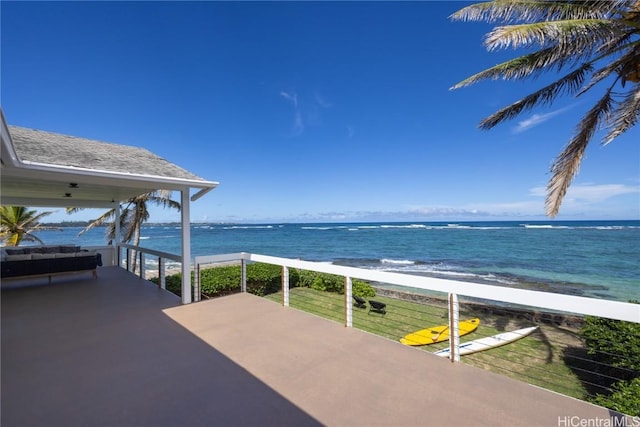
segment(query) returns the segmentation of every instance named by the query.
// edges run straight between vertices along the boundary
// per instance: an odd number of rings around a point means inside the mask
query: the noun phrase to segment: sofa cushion
[[[19,261],[30,260],[32,259],[32,255],[30,254],[18,254],[14,255],[7,255],[7,261]]]
[[[24,248],[16,249],[10,249],[8,248],[4,250],[7,254],[8,255],[17,255],[24,254],[26,253]]]
[[[38,259],[51,259],[55,258],[55,254],[53,253],[32,253],[31,255],[31,259],[35,260]]]
[[[80,257],[94,256],[96,255],[96,251],[83,251],[79,252],[76,252],[73,256]]]
[[[70,258],[75,257],[75,253],[56,253],[54,254],[56,259],[59,258]]]
[[[59,248],[59,252],[62,253],[75,253],[80,251],[80,247],[79,246],[67,245],[65,246],[60,246]]]
[[[60,247],[58,246],[43,246],[39,247],[36,247],[30,248],[31,253],[54,253],[59,252]]]

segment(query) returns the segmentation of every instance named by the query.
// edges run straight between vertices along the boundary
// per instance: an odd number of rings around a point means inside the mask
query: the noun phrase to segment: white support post
[[[182,301],[183,304],[188,304],[192,302],[191,287],[191,260],[190,225],[190,207],[189,188],[181,189],[181,226],[182,248],[182,285],[181,289]]]
[[[289,271],[288,267],[284,266],[283,267],[282,276],[283,298],[283,306],[288,307],[289,307]]]
[[[158,257],[158,272],[159,284],[161,288],[162,289],[166,289],[166,274],[165,269],[164,262],[162,257]]]
[[[241,259],[241,292],[246,293],[247,291],[247,278],[246,265],[246,261],[245,259]]]
[[[460,346],[459,323],[459,307],[457,294],[453,293],[449,293],[448,299],[449,305],[449,311],[450,347],[450,359],[452,363],[461,361],[459,351]]]
[[[353,327],[353,305],[351,301],[352,299],[352,280],[350,276],[345,276],[345,293],[344,291],[345,299],[345,327]]]

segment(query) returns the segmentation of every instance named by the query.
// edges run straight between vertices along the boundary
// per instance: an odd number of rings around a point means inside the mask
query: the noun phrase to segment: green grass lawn
[[[462,362],[502,374],[522,381],[577,398],[584,398],[586,391],[581,382],[564,360],[563,356],[565,348],[582,346],[575,330],[545,324],[541,324],[539,329],[529,336],[505,346],[462,357]],[[435,302],[430,305],[379,296],[373,299],[387,304],[387,314],[369,313],[368,309],[353,308],[353,327],[396,341],[407,334],[423,328],[446,324],[448,320],[446,303]],[[290,307],[298,309],[341,323],[345,323],[344,295],[318,291],[308,288],[292,288],[290,292]],[[534,325],[528,320],[464,310],[464,304],[461,304],[460,320],[476,317],[482,319],[477,331],[460,338],[462,342]],[[418,347],[422,351],[432,352],[448,346],[447,342]],[[267,295],[268,299],[282,304],[282,292]]]

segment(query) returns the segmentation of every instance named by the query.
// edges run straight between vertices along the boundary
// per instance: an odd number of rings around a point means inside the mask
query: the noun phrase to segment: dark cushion
[[[7,261],[27,261],[32,259],[32,254],[17,254],[13,255],[7,255]]]
[[[8,255],[19,255],[24,254],[26,253],[24,248],[19,248],[21,249],[5,249],[5,251],[7,254]]]
[[[59,248],[59,252],[62,253],[75,253],[80,251],[80,247],[78,246],[73,246],[69,245],[71,246],[60,246]]]

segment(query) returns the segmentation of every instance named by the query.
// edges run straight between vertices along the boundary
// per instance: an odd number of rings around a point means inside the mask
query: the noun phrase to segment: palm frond
[[[605,94],[583,118],[578,127],[576,134],[565,148],[556,159],[551,169],[552,175],[547,186],[547,197],[545,202],[546,210],[546,214],[551,217],[555,217],[559,211],[561,203],[573,179],[577,173],[585,151],[595,131],[603,120],[610,114],[613,103],[611,94],[612,90],[610,87]]]
[[[44,241],[34,234],[33,235],[33,231],[28,231],[22,236],[22,240],[27,241],[33,242],[37,242],[39,244],[44,245],[45,243]]]
[[[633,49],[634,46],[637,46],[640,41],[636,40],[634,41],[630,41],[634,35],[632,31],[619,31],[616,35],[605,41],[597,48],[596,52],[603,57],[611,55],[615,53],[629,49]]]
[[[53,213],[54,212],[42,212],[36,215],[33,215],[37,212],[34,210],[26,212],[28,213],[26,214],[31,216],[25,218],[22,224],[22,226],[25,228],[33,227],[34,228],[38,227],[40,219]]]
[[[101,226],[115,216],[115,209],[110,209],[94,220],[90,223],[82,230],[78,233],[78,237],[79,236],[96,227]]]
[[[578,96],[586,92],[601,81],[615,73],[617,73],[624,86],[626,79],[626,75],[630,70],[635,70],[639,61],[639,55],[633,50],[626,50],[631,45],[626,45],[623,50],[627,52],[617,59],[607,64],[603,67],[593,72],[591,79],[580,91],[577,95]],[[593,60],[598,61],[604,57],[598,57]]]
[[[525,0],[521,1],[513,0],[497,0],[495,1],[478,3],[463,8],[451,15],[450,20],[459,21],[512,22],[534,22],[542,20],[577,19],[600,19],[609,17],[617,10],[627,4],[629,0],[609,0],[585,2]]]
[[[21,241],[32,241],[42,243],[41,239],[37,237],[34,233],[44,230],[59,229],[56,227],[50,227],[39,224],[39,220],[44,217],[51,214],[53,212],[44,212],[38,213],[34,210],[29,210],[28,208],[20,206],[2,206],[0,209],[0,237],[5,244],[11,246],[18,246]]]
[[[517,48],[535,45],[545,46],[556,45],[566,56],[577,57],[589,57],[596,47],[609,40],[615,35],[620,33],[619,29],[608,20],[602,19],[572,20],[549,21],[497,27],[487,34],[484,44],[489,51],[510,48]]]
[[[480,122],[479,127],[482,129],[490,129],[500,123],[515,117],[524,111],[528,110],[537,105],[543,105],[551,103],[553,100],[563,93],[574,93],[578,91],[585,81],[586,75],[592,68],[591,64],[587,63],[557,81],[552,83],[537,91],[494,113]]]
[[[490,79],[495,80],[499,78],[506,80],[517,80],[537,75],[555,66],[559,69],[563,67],[567,58],[563,57],[555,47],[549,47],[530,54],[524,55],[504,62],[471,76],[451,87],[450,90],[454,90],[463,87],[471,85],[481,80]]]
[[[177,209],[179,212],[181,208],[181,203],[171,199],[159,198],[154,197],[149,200],[158,206],[159,206],[163,208],[170,208]]]
[[[612,115],[613,119],[609,125],[611,129],[603,139],[603,145],[607,145],[616,138],[637,124],[640,113],[640,84],[636,83],[634,89],[629,91],[623,99],[614,110]]]

